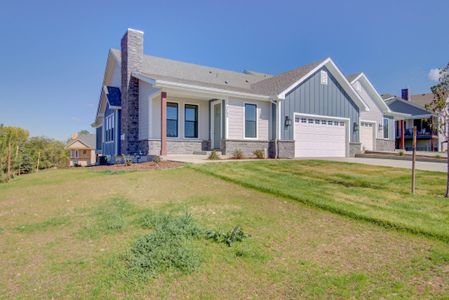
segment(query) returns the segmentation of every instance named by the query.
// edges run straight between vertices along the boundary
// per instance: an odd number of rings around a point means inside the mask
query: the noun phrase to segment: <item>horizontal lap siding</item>
[[[227,138],[231,140],[239,140],[244,139],[244,104],[246,103],[257,104],[257,112],[258,126],[257,128],[258,140],[268,140],[269,136],[270,102],[253,101],[249,101],[238,99],[229,99],[227,108],[228,122],[228,134]]]
[[[338,117],[350,118],[350,142],[359,142],[359,133],[353,131],[353,124],[359,122],[359,110],[357,106],[332,75],[324,66],[303,83],[302,83],[286,96],[286,98],[281,105],[281,111],[282,119],[280,120],[281,128],[281,138],[284,140],[293,140],[293,125],[286,127],[284,121],[286,116],[289,116],[291,120],[294,120],[293,113],[300,113]],[[323,86],[320,82],[320,72],[322,69],[328,72],[328,84]]]

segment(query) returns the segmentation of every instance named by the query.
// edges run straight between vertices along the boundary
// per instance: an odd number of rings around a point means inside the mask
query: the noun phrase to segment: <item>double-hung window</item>
[[[253,104],[245,104],[245,138],[256,138],[257,136],[257,105]]]
[[[198,105],[185,104],[185,113],[184,132],[185,138],[198,138]]]
[[[167,137],[178,137],[178,104],[176,103],[168,102],[167,105],[167,115],[166,119],[167,123]]]
[[[109,142],[114,140],[114,133],[115,121],[114,114],[112,114],[106,117],[105,134],[105,142]]]

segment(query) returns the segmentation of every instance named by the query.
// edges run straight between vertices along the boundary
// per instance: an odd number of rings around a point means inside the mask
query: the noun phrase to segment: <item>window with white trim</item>
[[[384,139],[389,139],[389,120],[388,118],[384,118],[383,121],[383,133]]]
[[[245,104],[245,138],[256,138],[257,136],[257,105],[255,104]]]
[[[105,133],[105,142],[110,142],[114,140],[114,135],[115,119],[115,115],[113,114],[106,116]]]

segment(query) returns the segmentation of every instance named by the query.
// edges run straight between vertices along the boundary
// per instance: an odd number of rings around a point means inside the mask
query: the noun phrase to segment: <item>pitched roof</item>
[[[430,104],[434,99],[434,94],[432,93],[427,93],[423,94],[411,95],[411,102],[415,103],[423,107],[425,107],[425,105]]]
[[[110,106],[120,107],[121,105],[121,95],[120,88],[116,87],[107,86],[107,98]]]
[[[362,74],[360,71],[359,73],[351,74],[346,76],[347,80],[352,83],[353,80]]]
[[[75,138],[71,138],[67,144],[66,148],[77,141],[79,141],[88,147],[92,149],[96,149],[96,135],[94,134],[77,134]]]
[[[393,96],[386,100],[385,101],[392,111],[402,113],[409,114],[413,116],[423,116],[432,115],[432,112],[428,111],[422,107],[416,104],[396,96]]]
[[[307,74],[323,62],[325,61],[324,59],[294,69],[266,79],[260,81],[253,84],[251,87],[258,93],[266,95],[276,95],[284,91],[298,80]]]

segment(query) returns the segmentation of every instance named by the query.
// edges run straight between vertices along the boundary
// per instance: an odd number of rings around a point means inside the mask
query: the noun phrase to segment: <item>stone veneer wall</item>
[[[198,152],[205,151],[209,150],[209,141],[205,140],[167,140],[167,149],[168,154],[193,154],[194,152]],[[144,140],[139,142],[139,146],[140,150],[148,155],[160,155],[161,144],[160,140]]]
[[[380,139],[376,139],[376,145],[375,150],[378,151],[386,151],[391,152],[395,151],[395,140],[388,140]]]
[[[139,108],[138,106],[139,100],[139,80],[131,76],[132,72],[141,70],[143,58],[143,32],[130,29],[127,30],[121,41],[121,78],[122,112],[122,132],[125,136],[125,138],[122,142],[122,153],[127,154],[133,154],[142,151],[139,149],[138,130],[139,115],[138,117]]]
[[[295,141],[293,140],[286,140],[282,141],[278,141],[278,152],[279,158],[294,158],[295,156]]]
[[[358,154],[362,153],[361,144],[362,143],[354,142],[350,142],[349,145],[349,157],[353,157],[357,154]]]
[[[222,140],[222,151],[224,155],[228,155],[232,156],[233,152],[238,149],[242,151],[245,157],[254,157],[253,151],[260,150],[266,151],[266,155],[269,155],[269,152],[272,147],[270,147],[270,141],[244,140]]]

